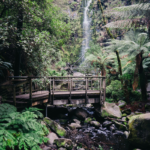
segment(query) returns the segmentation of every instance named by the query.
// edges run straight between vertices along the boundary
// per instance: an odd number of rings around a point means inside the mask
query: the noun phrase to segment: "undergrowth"
[[[43,116],[41,112],[40,113],[38,108],[29,108],[24,110],[20,113],[21,112],[17,112],[17,110],[14,106],[7,104],[1,104],[0,107],[0,150],[6,150],[10,148],[10,149],[14,150],[16,146],[19,150],[23,149],[26,150],[41,150],[41,147],[40,149],[39,144],[46,143],[48,140],[48,138],[44,137],[49,132],[45,125],[43,125],[37,121],[38,119],[43,118]]]

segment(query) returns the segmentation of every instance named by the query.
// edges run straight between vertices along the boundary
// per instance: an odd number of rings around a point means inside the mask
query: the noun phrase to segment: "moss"
[[[44,121],[53,131],[54,129],[54,133],[55,132],[61,137],[65,137],[67,133],[65,129],[63,128],[57,123],[49,118],[45,117],[47,118],[44,118]]]
[[[126,117],[128,115],[124,113],[123,115],[122,113],[122,117]]]
[[[86,118],[84,122],[87,123],[88,123],[93,120],[91,119],[93,118],[87,117],[89,118]]]

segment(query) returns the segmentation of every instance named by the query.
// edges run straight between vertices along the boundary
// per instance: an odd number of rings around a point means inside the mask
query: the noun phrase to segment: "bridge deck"
[[[4,95],[6,98],[5,102],[8,102],[17,106],[27,107],[28,106],[34,106],[45,103],[49,103],[52,105],[58,105],[72,103],[76,104],[87,103],[98,103],[102,102],[102,104],[105,100],[105,77],[98,76],[94,76],[76,77],[67,76],[65,77],[14,77],[10,77],[12,78],[11,82],[7,85],[1,85],[0,87],[5,90],[1,93],[7,93],[5,89],[9,88],[8,89],[9,93]],[[40,85],[38,85],[35,81],[35,79],[39,80],[40,78]],[[20,94],[22,93],[29,93],[27,94]],[[46,89],[48,90],[43,90]]]

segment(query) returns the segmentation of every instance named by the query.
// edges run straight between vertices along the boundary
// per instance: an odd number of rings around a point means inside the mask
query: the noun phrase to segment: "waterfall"
[[[91,31],[90,27],[91,23],[91,18],[88,17],[88,13],[90,4],[91,4],[92,0],[87,0],[89,1],[85,0],[84,16],[83,19],[83,39],[84,39],[82,43],[81,53],[82,59],[82,63],[84,61],[85,57],[86,50],[89,48],[89,42],[91,38]]]

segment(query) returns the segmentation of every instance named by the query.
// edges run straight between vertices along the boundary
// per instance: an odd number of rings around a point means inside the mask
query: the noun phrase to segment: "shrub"
[[[5,150],[9,148],[10,148],[13,150],[14,150],[16,146],[20,150],[22,149],[27,150],[31,149],[32,150],[40,150],[39,144],[42,144],[44,141],[44,143],[48,141],[48,139],[49,138],[43,137],[49,133],[49,132],[45,125],[43,125],[37,121],[37,117],[42,118],[43,116],[38,110],[40,109],[35,108],[30,108],[23,111],[22,113],[18,112],[14,106],[7,104],[1,104],[0,107],[0,150]]]

